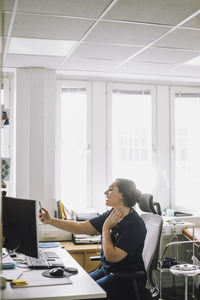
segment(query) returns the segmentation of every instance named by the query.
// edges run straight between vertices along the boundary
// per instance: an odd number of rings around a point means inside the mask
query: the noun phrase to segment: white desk
[[[11,288],[10,284],[8,281],[6,287],[2,292],[2,299],[5,300],[55,300],[78,299],[106,298],[106,293],[86,272],[73,258],[65,249],[61,248],[48,248],[48,250],[56,252],[62,260],[66,267],[74,267],[78,269],[78,274],[70,276],[71,281],[72,279],[72,284],[62,285],[58,285],[35,287]],[[20,277],[20,279],[25,279],[32,274],[37,277],[41,277],[42,281],[41,273],[45,270],[32,270],[29,272],[24,272],[23,276]],[[9,271],[12,272],[12,270]]]

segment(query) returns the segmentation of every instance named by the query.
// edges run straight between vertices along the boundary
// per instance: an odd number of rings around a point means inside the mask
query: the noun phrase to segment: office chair
[[[136,300],[142,300],[139,291],[137,283],[137,279],[147,277],[147,282],[150,289],[151,298],[156,297],[159,293],[159,289],[153,272],[157,267],[158,255],[159,251],[160,239],[162,231],[162,225],[163,223],[161,215],[161,211],[159,203],[154,203],[152,194],[142,194],[142,195],[138,204],[140,208],[144,213],[141,214],[142,219],[143,219],[146,226],[147,232],[146,236],[143,250],[143,254],[142,254],[146,272],[142,271],[134,272],[116,272],[112,275],[121,278],[126,279],[131,281],[133,289],[135,293]],[[95,260],[94,256],[91,260]]]
[[[141,216],[146,226],[147,232],[146,236],[142,255],[146,272],[141,271],[137,272],[124,272],[114,273],[115,276],[122,278],[126,278],[131,280],[132,286],[135,293],[136,300],[142,300],[139,291],[137,283],[137,279],[147,276],[147,283],[150,288],[150,292],[151,298],[158,296],[159,292],[159,288],[154,275],[154,271],[157,267],[158,258],[160,242],[163,221],[161,215],[161,210],[159,202],[153,202],[153,196],[150,194],[142,194],[142,195],[138,204],[140,209],[144,212]]]

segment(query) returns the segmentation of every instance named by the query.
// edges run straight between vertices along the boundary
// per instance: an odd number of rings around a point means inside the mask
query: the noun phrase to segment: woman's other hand
[[[120,220],[120,218],[121,220],[123,215],[122,212],[119,210],[117,210],[113,209],[108,217],[105,221],[103,226],[105,227],[103,228],[106,228],[110,230],[111,229],[117,225],[117,224]]]
[[[49,213],[46,209],[42,208],[40,208],[39,211],[39,215],[38,215],[41,222],[45,223],[46,224],[50,224],[51,220],[51,217]]]

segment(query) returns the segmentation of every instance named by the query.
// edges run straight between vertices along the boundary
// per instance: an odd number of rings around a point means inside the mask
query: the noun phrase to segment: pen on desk
[[[15,278],[18,279],[23,275],[24,271],[23,271]]]

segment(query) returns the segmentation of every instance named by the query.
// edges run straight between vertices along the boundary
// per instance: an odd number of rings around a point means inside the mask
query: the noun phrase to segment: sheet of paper
[[[4,270],[2,271],[2,275],[8,280],[14,280],[21,276],[23,274],[23,270],[15,269],[17,270],[13,269],[11,270]]]
[[[46,286],[51,285],[49,286],[56,285],[61,285],[72,284],[72,282],[68,277],[62,278],[46,278],[44,277],[42,281],[41,279],[39,280],[33,281],[29,279],[28,281],[27,279],[28,285],[18,286],[11,286],[14,288],[20,288],[35,287]]]

